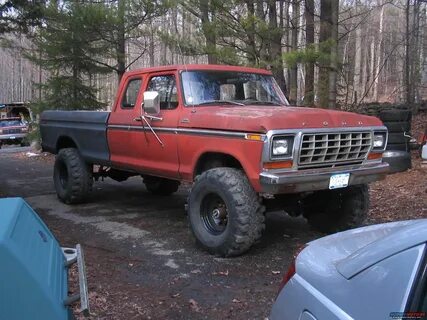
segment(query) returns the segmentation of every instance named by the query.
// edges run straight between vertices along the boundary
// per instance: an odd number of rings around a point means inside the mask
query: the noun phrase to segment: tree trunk
[[[305,10],[306,30],[305,35],[306,33],[306,47],[308,48],[314,46],[314,11],[315,9],[314,4],[314,0],[305,0]],[[304,101],[304,105],[313,106],[314,104],[314,95],[315,97],[314,88],[314,63],[308,62],[305,66],[305,80]]]
[[[150,21],[150,27],[149,44],[149,57],[150,67],[154,67],[155,63],[154,51],[155,47],[154,40],[154,31],[152,21]]]
[[[285,46],[285,52],[289,52],[290,50],[290,44],[291,40],[290,35],[290,17],[289,12],[290,4],[290,0],[285,0],[284,13],[285,24],[284,25],[284,36],[286,45]],[[290,82],[290,68],[286,68],[286,77],[288,82]],[[289,97],[288,93],[286,97]]]
[[[370,56],[370,65],[369,63],[370,69],[369,73],[370,77],[370,87],[374,80],[375,74],[374,76],[375,68],[375,36],[372,36],[372,40],[370,46],[371,55]],[[369,93],[370,89],[368,86],[368,92],[372,99],[373,95],[371,91],[371,93]]]
[[[278,84],[283,91],[286,92],[286,85],[283,70],[283,62],[281,49],[282,29],[278,27],[277,19],[277,15],[276,0],[269,0],[269,26],[270,30],[269,49],[269,59],[272,63],[271,70]]]
[[[377,47],[376,61],[374,77],[375,77],[373,93],[375,102],[376,100],[377,102],[379,98],[378,95],[378,89],[380,73],[380,66],[382,62],[382,53],[383,31],[383,26],[384,14],[385,6],[386,5],[382,4],[380,16],[379,30],[379,37]]]
[[[410,58],[411,54],[410,52],[411,48],[410,44],[411,42],[410,21],[410,0],[407,0],[406,9],[406,41],[405,48],[406,46],[405,59],[405,82],[406,98],[406,102],[410,104],[414,101],[412,101],[411,90],[411,78],[410,71],[411,67]]]
[[[332,25],[332,1],[336,0],[321,0],[320,9],[320,26],[319,45],[319,49],[322,55],[329,58],[324,60],[330,60],[330,53],[331,55],[330,45],[328,41],[331,37]],[[330,64],[324,62],[319,64],[319,77],[318,86],[319,100],[320,106],[324,108],[328,107],[329,103],[329,70]]]
[[[117,46],[116,53],[117,65],[117,69],[118,83],[121,79],[126,70],[126,52],[125,29],[125,0],[118,0],[118,9],[119,21],[117,33]]]
[[[248,39],[248,45],[247,43],[248,48],[247,50],[249,53],[247,57],[248,59],[249,64],[255,66],[258,64],[257,57],[256,49],[255,32],[255,11],[254,0],[246,0],[246,5],[251,22],[249,28],[248,26],[248,31],[247,35]]]
[[[353,93],[354,91],[353,99],[353,103],[356,104],[358,103],[358,99],[362,98],[363,91],[361,91],[360,81],[361,77],[361,55],[362,51],[361,42],[361,35],[362,31],[360,26],[356,28],[355,50],[354,68],[353,83]]]
[[[331,0],[331,39],[330,60],[329,83],[329,99],[328,108],[333,109],[337,109],[336,99],[337,101],[337,85],[338,63],[338,26],[339,4],[339,0]]]
[[[292,51],[298,51],[298,31],[299,17],[300,13],[298,0],[292,0],[292,11],[291,34],[292,34],[291,43]],[[297,104],[298,78],[298,67],[296,63],[295,65],[291,66],[289,83],[290,89],[289,95],[289,99],[292,104]]]
[[[261,21],[267,20],[266,19],[264,9],[264,1],[262,0],[257,0],[256,3],[256,18]],[[259,59],[264,61],[268,59],[265,41],[260,41],[259,48],[259,55],[258,53]]]
[[[216,31],[214,30],[213,21],[211,21],[210,16],[214,16],[214,12],[211,11],[210,4],[210,0],[200,0],[200,7],[202,26],[203,33],[205,37],[206,41],[206,50],[208,57],[208,64],[215,64],[219,61],[217,59],[216,48]]]

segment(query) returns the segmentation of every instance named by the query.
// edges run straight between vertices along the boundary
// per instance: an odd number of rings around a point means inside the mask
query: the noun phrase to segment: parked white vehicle
[[[270,320],[318,320],[359,319],[367,320],[390,319],[425,319],[427,315],[427,219],[396,222],[370,226],[342,232],[310,242],[296,257],[284,278],[278,295],[271,312]]]

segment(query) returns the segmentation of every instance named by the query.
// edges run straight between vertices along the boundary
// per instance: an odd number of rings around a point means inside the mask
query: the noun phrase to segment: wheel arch
[[[233,155],[223,152],[207,151],[201,154],[200,154],[196,161],[193,172],[193,178],[199,175],[207,170],[217,167],[227,167],[239,169],[245,171],[244,167],[239,159]]]
[[[74,148],[78,149],[78,146],[76,142],[71,137],[67,136],[60,136],[57,141],[55,149],[57,154],[61,149],[68,148]]]

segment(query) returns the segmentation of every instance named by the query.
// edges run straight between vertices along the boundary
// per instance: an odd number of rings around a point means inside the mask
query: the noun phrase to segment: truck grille
[[[21,129],[5,129],[4,131],[3,129],[3,134],[10,134],[21,133]]]
[[[366,158],[371,146],[372,137],[370,132],[347,132],[343,133],[325,133],[303,134],[301,142],[299,159],[298,160],[299,167],[332,167],[336,165],[343,165],[347,164],[360,163]]]

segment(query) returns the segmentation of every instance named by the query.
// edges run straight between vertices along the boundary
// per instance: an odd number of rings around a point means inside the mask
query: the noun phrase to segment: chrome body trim
[[[227,131],[223,130],[197,129],[185,128],[156,127],[152,126],[153,130],[160,132],[176,134],[202,135],[213,136],[221,136],[226,137],[246,139],[247,134],[253,134],[249,132]],[[116,130],[137,131],[150,131],[149,127],[144,127],[141,125],[108,125],[108,129]],[[265,135],[261,134],[261,135],[265,141]],[[258,133],[252,133],[255,134],[260,134]]]

